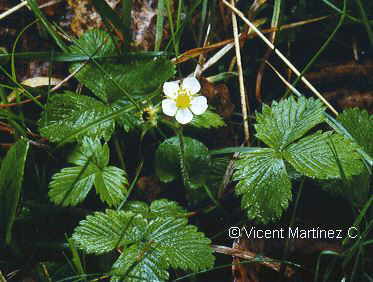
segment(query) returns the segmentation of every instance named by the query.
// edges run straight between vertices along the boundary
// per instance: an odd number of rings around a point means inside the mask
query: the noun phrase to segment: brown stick
[[[211,245],[212,249],[217,253],[220,253],[237,257],[248,260],[251,260],[260,259],[260,261],[255,261],[252,263],[257,263],[272,269],[273,270],[277,272],[279,272],[281,264],[268,257],[263,256],[259,256],[256,254],[250,251],[237,249],[224,246],[216,245]],[[286,267],[285,276],[290,277],[294,274],[294,270],[288,266]]]

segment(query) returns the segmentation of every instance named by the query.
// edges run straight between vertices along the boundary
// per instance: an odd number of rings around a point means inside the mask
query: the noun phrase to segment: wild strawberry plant
[[[300,177],[311,178],[323,183],[323,187],[348,198],[355,207],[362,207],[370,193],[369,186],[372,163],[372,117],[365,111],[355,109],[345,111],[336,120],[327,115],[325,106],[317,98],[291,97],[266,105],[255,116],[255,147],[230,147],[212,151],[190,131],[201,135],[211,129],[225,126],[224,120],[202,95],[199,79],[193,76],[182,77],[168,57],[124,54],[121,61],[114,61],[118,58],[117,41],[103,30],[90,30],[66,48],[69,56],[88,57],[87,61],[70,63],[69,71],[83,87],[83,92],[67,90],[49,95],[37,124],[40,135],[48,141],[55,150],[66,148],[64,159],[65,166],[53,172],[49,179],[47,196],[50,204],[63,207],[80,205],[93,199],[100,201],[99,208],[85,216],[68,236],[68,242],[73,254],[73,263],[81,278],[87,277],[76,248],[85,254],[100,256],[110,255],[110,266],[106,274],[113,281],[164,281],[170,279],[170,271],[200,272],[213,268],[215,260],[211,246],[212,240],[197,227],[199,221],[190,224],[192,214],[185,209],[207,200],[216,207],[225,208],[218,198],[218,191],[229,167],[229,158],[223,155],[239,152],[238,157],[233,160],[233,179],[228,179],[233,185],[235,194],[241,199],[241,207],[248,219],[257,223],[266,224],[279,220],[292,200],[293,183]],[[0,233],[4,246],[11,246],[17,217],[22,214],[18,209],[22,205],[22,182],[26,182],[24,172],[33,142],[25,133],[9,150],[1,162],[0,179]],[[146,202],[133,193],[139,174],[126,167],[126,158],[119,167],[115,159],[113,140],[119,137],[127,138],[137,132],[139,144],[148,133],[156,136],[156,149],[141,148],[147,156],[145,165],[152,170],[162,184],[177,183],[179,194],[184,194],[187,204],[183,204],[167,199],[159,199]],[[355,183],[361,183],[359,193],[353,193]]]

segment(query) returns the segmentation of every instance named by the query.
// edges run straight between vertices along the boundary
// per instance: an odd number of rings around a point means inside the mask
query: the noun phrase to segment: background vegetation
[[[372,231],[373,223],[372,165],[373,161],[372,85],[373,67],[373,3],[368,0],[345,1],[319,0],[315,1],[291,0],[220,1],[214,0],[121,0],[44,1],[28,0],[24,2],[2,1],[0,7],[0,281],[343,281],[373,281]],[[196,76],[201,86],[199,94],[207,98],[209,108],[185,126],[163,113],[164,82],[182,81],[189,76]],[[342,230],[342,238],[328,239],[323,238],[267,239],[229,236],[229,228],[235,226],[249,230],[289,228]],[[349,237],[347,231],[351,226],[357,230],[357,238]]]

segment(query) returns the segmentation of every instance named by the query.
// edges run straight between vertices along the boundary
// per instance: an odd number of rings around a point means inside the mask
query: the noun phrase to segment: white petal
[[[179,89],[179,83],[176,81],[173,81],[169,82],[165,82],[163,85],[163,91],[165,95],[169,98],[175,98],[177,97],[177,93]]]
[[[162,107],[163,113],[169,116],[175,116],[177,110],[176,103],[176,102],[170,99],[164,99],[162,102]]]
[[[199,81],[194,77],[186,77],[182,82],[183,88],[184,88],[191,92],[191,94],[195,94],[199,92],[201,88]]]
[[[178,122],[182,124],[186,124],[193,120],[193,114],[191,113],[189,109],[178,109],[178,110],[175,117]]]
[[[196,115],[198,115],[202,114],[207,110],[208,106],[206,97],[202,96],[198,96],[198,97],[193,98],[191,102],[191,106],[189,107],[192,112]]]

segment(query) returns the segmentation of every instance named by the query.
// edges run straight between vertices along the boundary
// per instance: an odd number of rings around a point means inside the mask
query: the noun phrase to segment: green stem
[[[121,148],[119,141],[120,140],[116,137],[114,142],[115,144],[115,146],[117,153],[118,158],[122,169],[125,170],[125,164],[123,156],[121,152],[122,151]]]
[[[352,21],[359,23],[360,23],[362,22],[358,19],[346,13],[345,13],[339,8],[329,1],[327,0],[322,0],[325,4],[340,14],[346,14],[346,17]]]
[[[60,48],[62,50],[66,53],[68,52],[68,49],[66,45],[60,36],[56,31],[55,29],[47,19],[42,12],[38,6],[36,0],[28,0],[28,5],[35,15],[42,23],[43,25],[51,36],[55,41],[56,43]]]
[[[176,134],[178,135],[180,144],[180,155],[179,153],[180,161],[180,167],[183,180],[184,184],[187,188],[190,188],[190,180],[189,176],[185,163],[184,155],[185,149],[185,145],[184,138],[182,130],[182,128],[176,130]]]
[[[220,206],[220,204],[217,200],[213,195],[211,191],[206,184],[203,184],[203,187],[206,193],[210,199],[216,206]]]
[[[176,58],[179,54],[179,51],[177,42],[176,41],[176,35],[174,26],[173,21],[171,7],[170,1],[172,0],[166,0],[167,2],[167,8],[169,24],[170,25],[172,41],[174,46],[175,54]]]
[[[117,210],[121,210],[124,205],[128,199],[131,193],[134,188],[135,184],[136,184],[142,170],[144,162],[142,159],[137,169],[136,174],[132,182],[131,183],[127,194],[123,200],[118,207]]]
[[[123,0],[122,5],[122,18],[123,24],[125,28],[123,32],[124,32],[125,38],[125,42],[124,42],[126,50],[130,45],[132,33],[131,26],[131,21],[132,17],[131,16],[132,4],[132,0]]]

